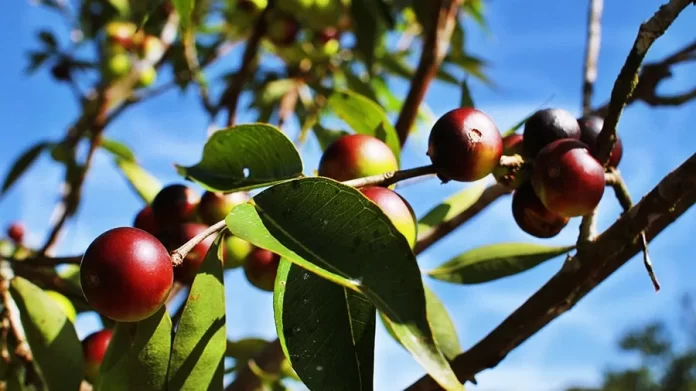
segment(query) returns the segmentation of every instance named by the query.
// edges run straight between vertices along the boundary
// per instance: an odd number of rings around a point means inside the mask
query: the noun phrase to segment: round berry
[[[526,182],[518,189],[513,193],[512,202],[512,211],[514,219],[518,226],[525,232],[533,236],[540,238],[550,238],[556,236],[569,223],[569,218],[561,216],[548,210],[539,199],[534,191],[530,182]]]
[[[255,287],[262,290],[272,292],[274,288],[274,285],[281,256],[266,249],[255,247],[248,256],[244,263],[243,267],[247,280]]]
[[[581,141],[587,144],[591,153],[596,157],[598,152],[597,138],[601,132],[604,120],[600,117],[596,116],[589,116],[578,119],[581,131]],[[623,150],[621,138],[617,134],[617,139],[611,152],[608,162],[608,166],[616,168],[621,161]]]
[[[242,266],[253,247],[251,243],[229,233],[228,233],[224,242],[225,250],[223,255],[224,267],[227,269],[233,269]]]
[[[466,182],[476,181],[492,173],[498,164],[503,152],[503,143],[502,138],[496,125],[490,117],[481,111],[471,108],[458,108],[450,111],[443,115],[433,126],[429,138],[428,154],[436,170],[438,177],[444,182],[451,180]]]
[[[156,195],[151,204],[152,210],[156,221],[159,227],[163,229],[167,226],[195,221],[197,206],[200,199],[199,195],[190,188],[184,185],[178,184],[174,184],[165,187]]]
[[[225,194],[208,191],[206,191],[201,198],[198,208],[198,214],[202,222],[209,225],[212,225],[224,219],[235,206],[247,202],[249,198],[247,192],[237,192]]]
[[[119,227],[107,231],[96,238],[89,246],[83,256],[80,267],[80,280],[83,293],[88,303],[100,314],[117,322],[135,322],[148,318],[163,306],[173,285],[173,269],[168,251],[154,236],[140,229],[128,227]]]
[[[411,248],[415,246],[417,235],[417,221],[413,209],[405,199],[397,193],[389,189],[382,187],[367,187],[359,189],[365,196],[379,206],[382,211],[387,215],[397,229],[407,240]]]
[[[103,329],[103,330],[95,332],[87,336],[82,342],[83,355],[84,355],[85,376],[88,381],[93,383],[98,377],[100,366],[108,349],[108,347],[113,335],[113,331],[109,329]]]
[[[21,244],[23,242],[25,233],[25,229],[24,225],[20,222],[14,222],[8,227],[7,232],[8,237],[17,244]]]
[[[605,187],[604,169],[601,165],[590,153],[586,145],[578,140],[570,139],[562,139],[553,142],[542,149],[535,160],[532,176],[532,184],[535,191],[546,208],[565,217],[573,217],[586,215],[592,212],[601,200]]]
[[[288,46],[294,43],[299,32],[299,24],[297,20],[289,14],[281,13],[274,13],[271,17],[269,23],[268,31],[267,35],[273,44],[283,47]]]
[[[151,206],[147,205],[137,213],[133,223],[133,227],[143,230],[151,234],[157,236],[158,232],[157,226]]]
[[[174,268],[174,278],[178,281],[187,284],[191,283],[195,278],[202,263],[215,239],[215,235],[211,235],[196,245],[186,256],[181,264]],[[161,232],[159,236],[160,240],[169,251],[174,251],[199,234],[206,230],[208,226],[198,223],[185,223],[178,225],[169,227]]]
[[[358,134],[351,134],[340,137],[327,147],[322,156],[319,164],[318,175],[334,179],[338,181],[343,181],[385,173],[398,170],[398,162],[393,152],[384,142],[373,136]]]
[[[523,134],[524,140],[524,150],[527,155],[533,157],[544,147],[554,141],[567,138],[576,139],[580,139],[580,127],[576,118],[566,110],[555,108],[547,108],[535,112],[525,123]]]

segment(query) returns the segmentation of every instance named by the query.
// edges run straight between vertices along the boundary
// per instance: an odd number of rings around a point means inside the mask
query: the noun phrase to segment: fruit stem
[[[429,175],[434,175],[436,171],[433,165],[427,165],[419,167],[403,170],[387,172],[382,174],[359,178],[342,182],[343,184],[357,188],[372,186],[388,186],[403,180]]]
[[[503,167],[512,168],[519,168],[526,164],[529,164],[530,162],[524,160],[522,156],[518,154],[509,156],[503,155],[500,159],[499,166]]]
[[[226,226],[225,220],[222,220],[212,225],[197,235],[180,247],[170,253],[172,261],[172,265],[175,267],[179,266],[183,261],[183,260],[194,247],[211,235],[216,233],[227,227]]]
[[[595,208],[592,213],[583,217],[580,226],[580,232],[577,244],[579,245],[584,242],[592,241],[597,234],[596,223],[596,219],[598,212],[598,208]]]

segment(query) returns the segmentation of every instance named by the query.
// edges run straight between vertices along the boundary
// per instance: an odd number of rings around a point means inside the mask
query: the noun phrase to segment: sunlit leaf
[[[160,181],[149,173],[136,163],[130,160],[116,159],[116,163],[120,170],[131,187],[143,200],[145,203],[149,204],[159,192],[162,187]]]
[[[45,149],[54,144],[47,142],[39,142],[28,148],[17,158],[6,176],[2,186],[2,190],[0,191],[0,195],[6,193],[9,189],[34,162]]]

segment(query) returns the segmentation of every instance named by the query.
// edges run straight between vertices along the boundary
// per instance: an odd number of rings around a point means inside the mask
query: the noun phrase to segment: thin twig
[[[266,7],[259,16],[253,28],[252,34],[247,41],[245,49],[243,53],[241,65],[238,71],[233,77],[231,82],[223,97],[221,104],[224,105],[228,113],[227,126],[233,126],[236,120],[236,113],[239,99],[244,87],[244,85],[252,72],[253,66],[257,59],[261,41],[266,32],[268,15],[274,7],[275,0],[269,0]]]
[[[588,293],[643,249],[638,238],[644,231],[650,241],[682,215],[696,202],[696,153],[668,175],[637,204],[622,216],[610,227],[593,241],[578,248],[576,257],[578,268],[565,268],[563,273],[558,273],[490,333],[475,345],[454,359],[451,365],[460,380],[466,380],[486,369],[495,367],[513,350],[553,320],[570,309]],[[426,375],[406,390],[413,391],[428,391],[441,389],[433,379]]]
[[[0,283],[0,292],[2,295],[4,310],[9,322],[10,329],[15,339],[16,343],[15,355],[28,365],[32,365],[33,357],[29,346],[27,342],[24,330],[21,323],[20,315],[15,304],[13,302],[9,292],[9,282],[4,279]]]
[[[183,261],[186,256],[193,248],[208,237],[220,231],[226,227],[225,220],[221,220],[195,236],[190,240],[180,247],[170,253],[172,260],[172,265],[175,267],[179,266]]]
[[[607,115],[604,120],[602,130],[598,136],[598,160],[603,163],[607,162],[616,140],[616,128],[623,110],[638,84],[639,70],[643,60],[648,50],[657,38],[664,34],[667,29],[682,11],[688,6],[692,4],[692,0],[670,0],[669,2],[661,6],[657,12],[647,21],[640,26],[635,42],[615,83],[612,92]]]
[[[345,185],[357,188],[372,186],[388,186],[403,180],[423,176],[435,174],[435,169],[433,165],[428,165],[410,169],[388,172],[381,174],[365,177],[355,179],[342,182]]]
[[[600,49],[601,37],[601,19],[603,8],[603,0],[589,0],[588,23],[586,45],[585,57],[583,73],[583,96],[582,103],[583,115],[588,115],[591,110],[591,102],[594,88],[594,84],[597,78],[597,66]]]
[[[413,76],[408,94],[404,102],[395,125],[401,145],[403,146],[417,117],[418,109],[424,98],[426,92],[442,63],[449,49],[451,39],[457,19],[457,15],[460,9],[461,0],[432,0],[429,4],[433,9],[432,31],[426,31],[421,56],[416,70]]]

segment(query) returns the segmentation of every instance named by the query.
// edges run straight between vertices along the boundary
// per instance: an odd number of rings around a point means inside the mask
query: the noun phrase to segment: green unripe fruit
[[[340,137],[326,148],[319,163],[318,175],[334,179],[338,181],[344,181],[398,170],[398,163],[394,154],[386,144],[375,137],[359,134],[353,134]]]
[[[128,54],[124,53],[116,53],[108,58],[106,66],[106,73],[109,78],[117,79],[126,75],[129,73],[132,67],[132,63],[130,58]]]
[[[231,269],[239,267],[243,265],[246,259],[252,250],[253,247],[251,243],[240,238],[229,234],[224,241],[225,251],[223,259],[225,269]]]
[[[76,319],[77,313],[75,307],[69,299],[63,295],[55,291],[44,291],[61,309],[69,320],[74,323]]]
[[[322,54],[325,56],[330,57],[336,55],[340,50],[340,42],[336,39],[331,39],[322,45]]]
[[[141,68],[138,81],[138,86],[144,88],[148,87],[155,83],[157,78],[157,71],[152,65],[148,65]]]
[[[417,222],[415,214],[411,207],[406,200],[397,193],[389,189],[382,187],[365,187],[360,190],[365,196],[379,206],[382,210],[389,218],[397,229],[407,240],[411,248],[414,248],[417,238]]]

